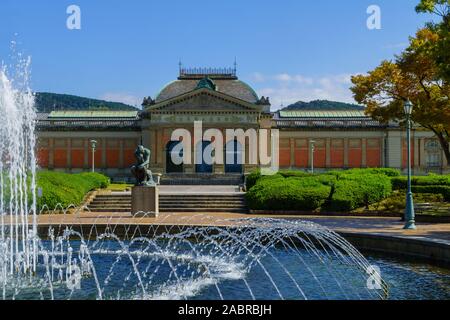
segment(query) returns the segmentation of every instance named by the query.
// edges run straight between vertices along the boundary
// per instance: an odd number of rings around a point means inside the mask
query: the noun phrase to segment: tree
[[[431,13],[443,19],[439,22],[431,22],[427,24],[427,27],[435,32],[439,35],[439,39],[433,47],[428,48],[430,54],[436,62],[440,76],[448,82],[450,81],[450,4],[450,0],[421,0],[419,4],[415,7],[418,13]]]
[[[430,53],[440,40],[440,34],[432,28],[427,27],[418,31],[415,37],[410,38],[409,47],[393,61],[383,61],[377,68],[365,75],[359,75],[352,77],[353,86],[351,89],[357,102],[367,106],[366,113],[381,122],[396,121],[404,123],[403,103],[408,99],[412,101],[414,105],[412,120],[423,127],[434,132],[438,138],[447,160],[450,164],[450,83],[441,77],[441,70],[433,54]]]

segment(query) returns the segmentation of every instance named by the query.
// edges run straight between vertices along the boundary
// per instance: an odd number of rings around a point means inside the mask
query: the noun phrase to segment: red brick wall
[[[295,151],[295,167],[300,168],[306,168],[308,165],[308,160],[309,154],[308,149],[298,149],[296,150]]]
[[[331,149],[330,155],[331,157],[331,167],[334,168],[343,168],[344,166],[344,150],[342,149]]]
[[[367,167],[381,167],[381,141],[378,139],[369,139],[367,140],[366,161]]]
[[[124,166],[126,167],[130,167],[135,164],[136,160],[135,159],[134,153],[135,149],[125,149],[124,152]]]
[[[65,148],[63,149],[55,149],[54,152],[54,159],[53,163],[55,168],[67,168],[67,152]]]
[[[71,160],[72,168],[84,168],[84,150],[82,149],[72,149],[71,152]]]
[[[295,167],[298,168],[304,168],[308,167],[309,152],[307,139],[297,139],[295,142],[294,157],[295,163]]]
[[[349,139],[349,145],[348,164],[349,168],[358,168],[362,167],[362,140],[360,139]]]
[[[107,168],[119,168],[119,161],[120,151],[117,149],[107,149],[106,152],[106,164]]]
[[[38,149],[36,157],[37,157],[37,162],[39,167],[40,166],[42,168],[48,168],[49,164],[49,150],[46,148],[42,148]]]
[[[290,140],[288,139],[280,139],[279,144],[279,163],[280,167],[290,167],[291,165],[291,161],[290,144]]]
[[[314,167],[319,168],[326,168],[326,140],[324,139],[317,139],[314,145]]]
[[[326,168],[326,150],[324,149],[316,149],[314,153],[314,167],[319,168]]]
[[[289,167],[290,165],[290,149],[288,149],[282,148],[284,149],[280,149],[279,154],[279,165],[282,167]]]
[[[333,168],[343,168],[344,166],[344,140],[342,139],[331,139],[330,154],[330,166]]]

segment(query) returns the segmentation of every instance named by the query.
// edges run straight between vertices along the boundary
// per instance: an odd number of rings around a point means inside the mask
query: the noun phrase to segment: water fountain
[[[138,217],[131,223],[122,222],[116,218],[110,223],[73,224],[62,223],[48,227],[37,226],[35,170],[36,169],[34,128],[36,115],[33,105],[33,95],[27,86],[29,60],[21,61],[18,70],[24,70],[12,81],[4,66],[0,72],[0,210],[1,217],[0,260],[0,280],[3,299],[381,299],[387,296],[388,288],[363,255],[344,239],[327,228],[310,222],[263,219],[248,219],[215,221],[215,226],[208,225],[208,217],[193,217],[201,225],[194,227],[189,219],[181,220],[179,226],[166,225],[163,219],[156,225],[141,225]],[[367,283],[378,278],[375,289]],[[65,211],[63,215],[76,215]]]

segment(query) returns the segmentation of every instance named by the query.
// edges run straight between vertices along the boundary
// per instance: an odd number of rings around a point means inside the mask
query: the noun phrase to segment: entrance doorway
[[[236,139],[228,142],[225,146],[224,154],[225,156],[225,173],[242,173],[243,171],[242,156],[242,146]]]
[[[170,141],[166,146],[166,173],[182,173],[184,172],[184,168],[183,164],[179,164],[179,165],[175,164],[172,160],[172,154],[178,151],[173,151],[174,147],[180,143],[182,142],[176,141]],[[182,158],[183,156],[183,150],[180,150],[178,156]]]
[[[204,151],[207,147],[211,145],[211,141],[202,141],[198,143],[196,150],[196,159],[202,159],[202,163],[200,164],[196,164],[196,172],[199,173],[213,173],[213,168],[212,164],[207,164],[203,156],[204,155]]]

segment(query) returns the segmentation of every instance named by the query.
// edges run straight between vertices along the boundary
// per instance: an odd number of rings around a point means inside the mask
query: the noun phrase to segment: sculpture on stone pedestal
[[[155,186],[155,183],[153,179],[151,170],[149,168],[151,154],[150,150],[139,144],[135,152],[135,156],[137,161],[135,165],[131,169],[131,171],[134,176],[136,180],[135,186]]]

